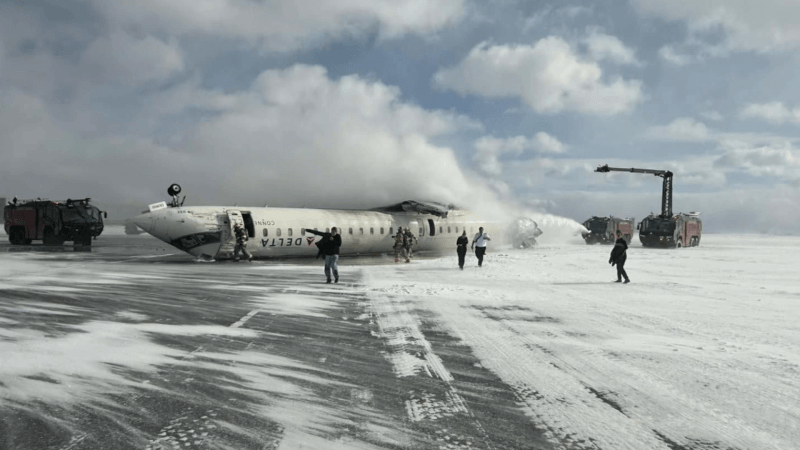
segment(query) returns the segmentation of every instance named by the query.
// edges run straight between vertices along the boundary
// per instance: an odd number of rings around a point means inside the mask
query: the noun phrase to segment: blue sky
[[[0,195],[27,197],[93,197],[118,218],[130,216],[163,197],[170,182],[181,183],[190,203],[349,207],[372,206],[417,197],[467,205],[510,202],[581,221],[592,215],[644,216],[660,206],[660,179],[641,175],[592,173],[599,164],[672,170],[675,174],[675,211],[702,211],[707,231],[795,233],[800,216],[799,87],[793,80],[800,67],[800,4],[781,1],[710,0],[561,2],[498,0],[352,0],[332,2],[305,0],[147,0],[124,2],[50,0],[24,3],[0,1]]]

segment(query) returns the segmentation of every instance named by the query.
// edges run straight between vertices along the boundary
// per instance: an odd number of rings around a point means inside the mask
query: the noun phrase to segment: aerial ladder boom
[[[606,173],[613,171],[636,173],[651,174],[663,178],[662,203],[662,208],[661,217],[666,219],[672,216],[672,180],[673,174],[671,171],[661,170],[657,170],[630,168],[621,168],[609,167],[607,164],[602,166],[598,166],[595,172]]]

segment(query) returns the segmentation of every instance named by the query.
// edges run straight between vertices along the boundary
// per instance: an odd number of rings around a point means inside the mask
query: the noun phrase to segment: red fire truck
[[[91,245],[91,240],[101,234],[104,228],[103,217],[107,217],[107,213],[90,204],[90,198],[75,200],[69,199],[65,201],[52,201],[44,199],[17,201],[15,197],[14,201],[8,203],[4,209],[5,229],[11,243],[17,245],[27,245],[36,240],[42,240],[45,245],[60,245],[67,241],[72,241],[77,245]]]

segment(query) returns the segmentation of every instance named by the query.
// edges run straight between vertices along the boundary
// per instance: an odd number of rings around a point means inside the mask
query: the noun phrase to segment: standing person
[[[236,240],[236,244],[234,250],[234,260],[238,262],[240,260],[239,255],[240,250],[245,257],[247,255],[248,261],[252,261],[253,257],[246,249],[248,238],[247,234],[243,227],[239,224],[237,222],[234,226],[234,231]]]
[[[617,239],[611,253],[609,262],[612,266],[616,265],[617,271],[617,278],[616,282],[622,282],[623,276],[625,280],[624,283],[629,283],[630,281],[628,275],[624,269],[624,265],[627,258],[626,251],[628,247],[626,242],[622,235],[618,230],[617,235]]]
[[[410,227],[406,227],[404,230],[405,246],[407,258],[413,257],[413,246],[416,242],[417,238],[411,233]]]
[[[331,284],[331,273],[334,278],[334,283],[338,283],[339,279],[338,267],[339,251],[342,242],[341,235],[339,235],[337,227],[332,227],[330,232],[322,232],[306,228],[305,231],[312,234],[323,236],[318,246],[325,259],[324,272],[327,280],[326,283]]]
[[[469,242],[466,232],[466,230],[464,230],[461,236],[457,240],[457,247],[458,263],[461,270],[463,270],[464,265],[465,261],[465,257],[467,250],[466,246]]]
[[[401,255],[405,258],[405,262],[408,263],[410,262],[405,247],[405,234],[402,227],[398,227],[398,231],[394,238],[395,238],[394,248],[395,256],[395,262],[399,262],[399,256]]]
[[[483,258],[485,254],[487,242],[491,240],[487,233],[484,233],[484,228],[479,226],[479,232],[475,235],[473,239],[471,248],[475,248],[475,254],[478,260],[479,267],[482,267]]]

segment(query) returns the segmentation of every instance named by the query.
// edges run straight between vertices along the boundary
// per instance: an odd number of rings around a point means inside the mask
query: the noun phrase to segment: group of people
[[[304,231],[323,237],[316,244],[319,250],[317,258],[324,256],[325,261],[324,272],[328,283],[338,283],[339,279],[338,267],[339,251],[342,244],[342,239],[337,227],[333,227],[330,232],[321,232],[308,228]],[[629,283],[630,280],[624,268],[627,257],[627,243],[619,231],[616,242],[610,256],[609,263],[617,269],[617,282]],[[401,254],[405,259],[408,264],[413,254],[413,246],[417,240],[408,227],[398,227],[398,231],[394,238],[395,262],[399,262]],[[478,266],[482,267],[483,260],[486,250],[487,244],[491,239],[482,226],[473,238],[471,245],[478,260]],[[239,261],[239,251],[251,261],[253,257],[246,249],[248,237],[246,232],[240,224],[235,224],[234,229],[236,244],[234,251],[234,260]],[[465,229],[456,241],[459,268],[463,271],[469,241]]]
[[[413,245],[417,243],[417,239],[413,234],[409,228],[398,227],[397,233],[394,237],[395,241],[393,247],[395,255],[395,262],[399,262],[401,256],[404,258],[406,263],[410,263],[410,259],[413,255]]]

